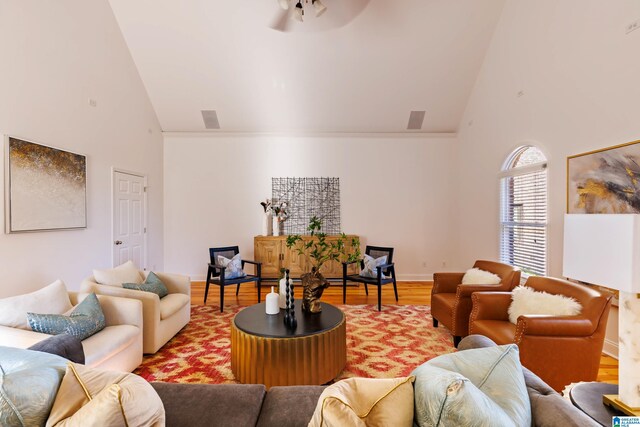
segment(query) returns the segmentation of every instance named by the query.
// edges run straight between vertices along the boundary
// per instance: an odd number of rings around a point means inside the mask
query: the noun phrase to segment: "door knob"
[[[119,240],[117,240],[113,243],[116,245],[121,245],[123,242]]]

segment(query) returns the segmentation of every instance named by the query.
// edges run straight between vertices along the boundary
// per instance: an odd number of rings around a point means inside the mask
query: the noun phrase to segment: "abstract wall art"
[[[285,228],[285,234],[306,234],[310,218],[315,216],[323,220],[322,231],[330,235],[335,235],[341,233],[340,208],[340,189],[339,178],[272,178],[272,199],[274,204],[280,201],[287,201],[288,219],[284,222]]]
[[[6,232],[11,233],[33,231],[86,228],[86,157],[81,155],[8,136],[5,143],[6,148],[5,177],[6,182],[5,199]]]
[[[567,213],[604,214],[640,213],[640,140],[628,143],[568,157],[567,162]]]

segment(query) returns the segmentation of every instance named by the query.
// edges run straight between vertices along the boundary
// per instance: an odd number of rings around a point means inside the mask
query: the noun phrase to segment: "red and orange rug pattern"
[[[433,328],[429,307],[412,305],[386,305],[379,313],[375,305],[338,305],[347,317],[347,365],[338,379],[353,377],[383,378],[406,376],[416,367],[433,357],[454,351],[449,333],[443,328]],[[154,355],[147,355],[135,373],[150,381],[159,381],[183,383],[236,383],[230,365],[230,323],[235,315],[244,307],[231,305],[225,306],[223,314],[219,310],[219,306],[193,305],[190,323]]]

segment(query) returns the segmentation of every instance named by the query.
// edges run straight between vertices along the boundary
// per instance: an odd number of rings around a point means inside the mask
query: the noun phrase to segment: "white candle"
[[[279,312],[279,296],[278,294],[274,292],[274,288],[272,285],[271,290],[271,291],[266,297],[266,314],[278,314]]]

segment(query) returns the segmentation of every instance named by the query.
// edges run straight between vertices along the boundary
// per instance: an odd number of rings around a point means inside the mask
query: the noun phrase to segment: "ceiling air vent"
[[[411,111],[407,127],[407,130],[418,130],[422,129],[422,127],[425,115],[425,111]]]
[[[220,129],[220,125],[218,119],[217,112],[214,110],[203,110],[201,111],[206,130],[207,129]]]

